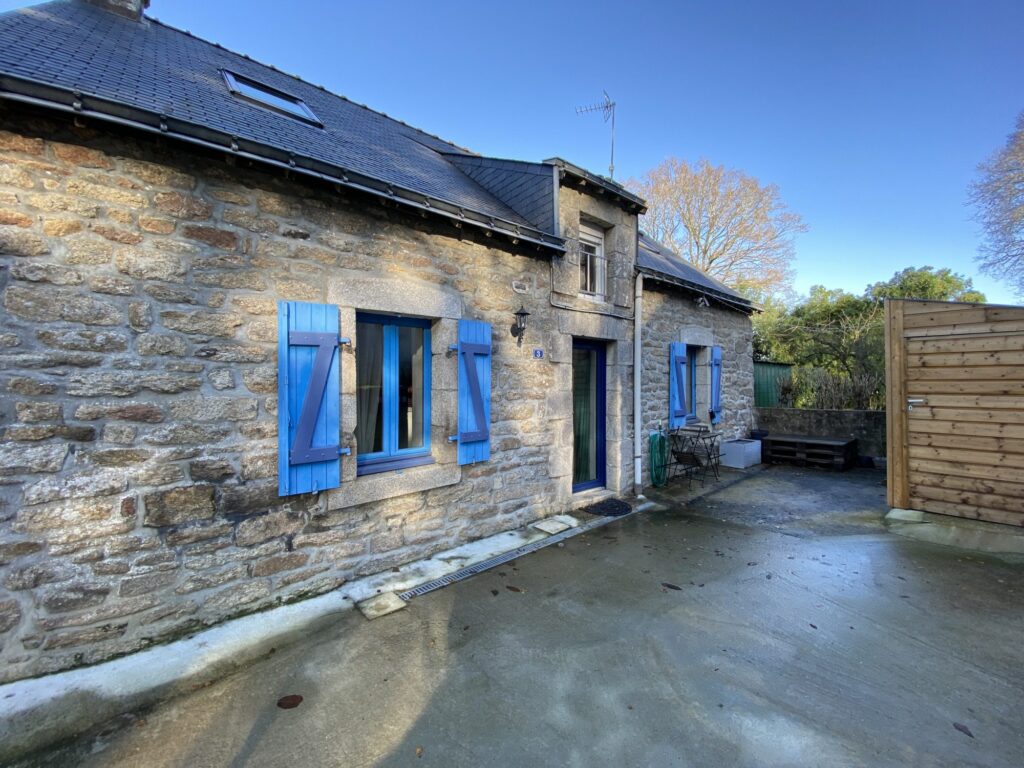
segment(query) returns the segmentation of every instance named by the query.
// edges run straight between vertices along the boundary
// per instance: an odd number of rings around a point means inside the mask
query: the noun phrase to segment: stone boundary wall
[[[796,434],[820,437],[856,438],[858,442],[858,451],[861,456],[882,457],[886,456],[886,412],[875,410],[828,410],[785,408],[756,408],[755,416],[758,429],[781,434]]]
[[[565,510],[571,502],[571,335],[613,334],[609,354],[611,489],[628,493],[631,476],[631,321],[561,310],[551,305],[551,257],[504,246],[342,194],[324,185],[295,182],[150,137],[142,139],[0,109],[0,396],[0,683],[87,664],[169,640],[226,619],[333,589],[354,577],[386,569]],[[277,497],[276,300],[340,303],[342,322],[352,324],[356,299],[345,299],[358,279],[401,281],[410,291],[376,294],[374,309],[404,310],[403,298],[441,293],[452,305],[435,324],[433,374],[439,397],[431,418],[437,465],[355,478],[354,457],[344,458],[340,490],[281,499]],[[491,461],[462,468],[453,463],[454,359],[447,352],[455,316],[486,320],[494,327]],[[566,203],[620,226],[627,215],[565,194]],[[521,302],[531,314],[525,344],[518,348],[507,330]],[[352,395],[353,349],[344,348],[343,399]],[[353,447],[352,420],[343,413],[342,443]],[[548,351],[541,361],[532,357],[535,346]]]

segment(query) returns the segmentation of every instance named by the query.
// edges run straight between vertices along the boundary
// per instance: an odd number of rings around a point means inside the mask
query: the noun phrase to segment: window
[[[580,293],[602,301],[605,295],[605,277],[604,234],[602,230],[581,223],[579,239]]]
[[[240,75],[224,70],[223,75],[230,91],[237,96],[269,108],[276,111],[322,127],[322,123],[307,105],[300,99]]]
[[[686,422],[689,423],[699,421],[697,414],[697,398],[698,394],[697,385],[697,370],[701,357],[702,347],[689,345],[687,347],[687,356],[688,364],[687,368],[686,397]]]
[[[359,475],[428,463],[432,461],[430,454],[430,322],[420,319],[357,313],[356,375],[357,379],[357,415],[356,436]]]

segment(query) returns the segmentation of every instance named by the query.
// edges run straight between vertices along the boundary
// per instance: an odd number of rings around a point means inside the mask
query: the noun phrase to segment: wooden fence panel
[[[936,302],[888,301],[886,309],[886,325],[889,446],[889,503],[895,507],[911,507],[925,511],[1024,526],[1024,307],[1015,307]]]

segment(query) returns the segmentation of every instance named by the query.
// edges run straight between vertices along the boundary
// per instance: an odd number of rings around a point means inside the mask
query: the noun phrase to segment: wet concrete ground
[[[773,468],[682,507],[630,517],[414,601],[404,611],[369,623],[353,611],[335,627],[279,652],[252,668],[142,716],[126,729],[40,762],[48,765],[131,766],[780,766],[1019,766],[1024,763],[1023,562],[919,543],[884,533],[882,476],[872,472],[836,474]],[[289,693],[304,697],[298,708],[280,709],[275,702]]]

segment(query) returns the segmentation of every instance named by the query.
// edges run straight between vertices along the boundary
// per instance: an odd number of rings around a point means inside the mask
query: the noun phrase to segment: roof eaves
[[[759,307],[744,299],[738,299],[725,293],[714,290],[702,285],[666,274],[660,270],[637,265],[636,270],[655,280],[671,286],[684,289],[704,296],[727,306],[732,309],[742,312],[749,315],[756,311],[760,311]]]
[[[646,213],[647,209],[646,201],[610,179],[593,173],[562,158],[554,157],[542,161],[546,164],[555,166],[565,175],[572,177],[586,184],[590,184],[616,197],[621,207],[638,214]]]
[[[467,225],[481,229],[489,236],[493,231],[505,235],[515,244],[525,242],[556,252],[566,251],[563,239],[534,228],[467,208],[360,173],[289,152],[280,148],[248,140],[165,114],[159,114],[126,104],[19,77],[0,74],[0,98],[79,115],[167,136],[193,144],[334,183],[346,188],[355,189],[418,211],[424,214],[432,213],[450,219],[457,228]]]

